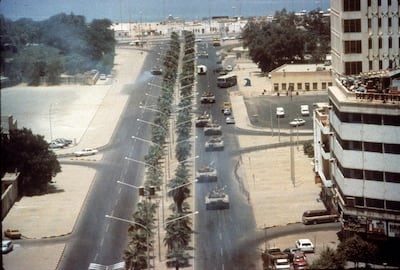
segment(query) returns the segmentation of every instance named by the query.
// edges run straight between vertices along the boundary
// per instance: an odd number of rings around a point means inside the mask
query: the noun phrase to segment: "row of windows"
[[[382,143],[359,141],[349,140],[345,140],[341,139],[339,135],[336,132],[335,135],[336,139],[341,146],[343,150],[349,150],[362,151],[373,152],[391,154],[400,154],[400,144],[396,144]]]
[[[392,1],[391,0],[387,0],[389,6],[392,5]],[[381,0],[378,0],[378,6],[381,6],[382,2]],[[368,0],[368,7],[372,6],[371,5],[371,0]]]
[[[360,40],[346,40],[348,41],[344,41],[344,53],[347,54],[358,54],[362,53],[362,41]],[[383,44],[383,38],[379,36],[378,41],[378,48],[382,50]],[[391,49],[393,45],[392,37],[387,37],[388,43],[388,48]],[[372,38],[368,38],[368,49],[372,49],[373,43],[373,42]],[[400,36],[398,39],[398,43],[400,44]]]
[[[385,115],[354,113],[340,112],[335,105],[331,104],[334,112],[336,116],[340,119],[341,122],[352,123],[368,124],[375,125],[399,126],[400,126],[400,116],[396,115],[397,116],[389,115]]]
[[[360,0],[343,0],[343,10],[346,11],[360,11],[361,9]],[[368,7],[371,7],[372,5],[372,0],[368,0]],[[392,1],[391,0],[387,0],[388,6],[390,6],[392,5]],[[380,0],[378,0],[378,6],[380,6],[382,5],[382,1]]]
[[[388,27],[392,27],[392,17],[387,17]],[[382,27],[382,18],[378,17],[378,27]],[[372,26],[372,19],[370,18],[368,18],[368,28],[371,28]],[[398,24],[400,27],[400,20],[398,20]]]
[[[344,194],[343,193],[341,189],[338,189],[339,192],[342,198],[346,198],[346,204],[347,206],[351,206],[360,207],[365,208],[378,209],[390,211],[400,211],[400,201],[385,200],[366,197],[348,196]],[[353,203],[349,203],[349,198],[354,198]]]
[[[385,200],[369,198],[359,197],[355,197],[355,206],[358,207],[368,208],[377,209],[382,209],[394,211],[400,211],[400,202],[398,201]]]
[[[345,178],[348,178],[362,180],[375,181],[384,182],[399,183],[400,185],[400,173],[391,172],[379,171],[371,170],[367,170],[348,168],[343,167],[339,161],[337,161],[337,167]]]
[[[400,126],[400,116],[384,115],[366,114],[356,113],[338,112],[334,111],[337,116],[341,121],[341,122],[354,123],[366,124],[375,125],[399,126]]]
[[[322,86],[319,89],[319,83],[315,82],[311,83],[311,84],[307,82],[305,83],[304,84],[304,89],[303,87],[303,83],[281,83],[281,90],[286,91],[299,91],[306,90],[304,91],[315,90],[325,90],[328,88],[326,87],[332,86],[332,82],[322,82],[320,85]],[[274,91],[279,91],[279,85],[280,84],[276,83],[274,85]],[[296,85],[296,89],[295,87]]]

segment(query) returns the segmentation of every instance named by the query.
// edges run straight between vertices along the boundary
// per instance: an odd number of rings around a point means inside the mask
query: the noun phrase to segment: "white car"
[[[276,116],[279,117],[283,117],[285,116],[285,112],[283,107],[277,107],[276,110]]]
[[[300,118],[296,118],[288,124],[290,124],[290,126],[295,127],[304,125],[307,122],[304,119]]]
[[[100,74],[99,79],[102,80],[106,80],[107,78],[106,74]]]
[[[13,244],[11,240],[2,240],[2,254],[5,254],[13,250]]]
[[[224,108],[223,114],[227,116],[227,115],[231,115],[232,112],[230,108],[226,108],[225,110]]]
[[[235,120],[234,116],[230,115],[226,117],[226,124],[235,124]]]
[[[315,248],[314,247],[313,243],[308,239],[298,239],[295,243],[296,248],[300,249],[303,253],[309,252],[313,253]]]
[[[94,155],[99,152],[98,151],[97,149],[90,148],[87,148],[83,149],[79,151],[74,152],[74,154],[76,157],[85,156]]]
[[[304,116],[308,116],[309,114],[309,106],[307,105],[302,105],[300,106],[301,110],[301,115]]]

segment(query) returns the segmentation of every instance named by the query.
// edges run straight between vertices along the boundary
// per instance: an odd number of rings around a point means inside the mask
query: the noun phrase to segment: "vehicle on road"
[[[154,75],[162,75],[162,68],[158,66],[154,67],[151,69],[151,74]]]
[[[2,240],[2,254],[5,254],[11,252],[13,249],[13,242],[10,240]]]
[[[217,86],[220,88],[228,88],[236,85],[237,83],[237,76],[232,74],[228,74],[221,76],[217,77]]]
[[[225,109],[231,109],[232,107],[231,102],[223,102],[223,104],[221,106],[221,112],[224,112]]]
[[[226,71],[232,71],[233,69],[232,65],[226,65],[225,68]]]
[[[218,210],[229,209],[230,205],[229,204],[229,196],[225,193],[224,188],[215,188],[210,191],[205,197],[206,210]]]
[[[226,116],[231,115],[232,111],[230,108],[226,108],[226,110],[225,108],[223,114]]]
[[[210,166],[202,166],[201,168],[197,170],[196,174],[196,178],[198,181],[199,182],[213,182],[217,181],[217,171],[214,167]]]
[[[99,152],[98,151],[98,150],[93,148],[85,148],[79,151],[74,152],[73,154],[77,157],[86,156],[94,155]]]
[[[302,117],[303,116],[309,116],[310,112],[309,111],[309,106],[307,105],[301,105],[300,108]]]
[[[295,242],[295,246],[301,250],[301,251],[305,253],[310,252],[308,253],[313,253],[315,248],[314,249],[314,245],[310,239],[299,239]]]
[[[213,93],[209,92],[205,92],[205,94],[204,92],[200,98],[200,102],[203,104],[215,103],[216,101],[215,95]]]
[[[288,254],[285,254],[287,253],[281,251],[280,248],[271,248],[269,249],[268,249],[262,253],[262,258],[266,269],[272,269],[287,270],[291,269],[291,266],[289,260]]]
[[[339,215],[335,213],[333,213],[328,210],[324,209],[319,209],[321,210],[309,210],[304,212],[302,216],[302,223],[306,225],[313,224],[327,223],[340,221],[339,220]]]
[[[221,125],[220,125],[216,123],[208,123],[204,128],[204,135],[209,136],[218,135],[222,135],[222,130]]]
[[[99,79],[102,80],[106,80],[107,78],[106,74],[100,74]]]
[[[64,148],[62,147],[66,146],[62,143],[57,142],[53,140],[53,141],[50,142],[48,146],[50,149]]]
[[[293,260],[294,254],[298,252],[302,252],[301,251],[299,248],[295,247],[290,247],[283,250],[283,252],[287,254],[288,254],[289,260],[291,263]]]
[[[296,118],[294,119],[290,122],[289,123],[290,126],[295,127],[304,125],[307,122],[304,119],[300,118]]]
[[[73,141],[69,139],[62,138],[58,138],[54,140],[53,141],[60,144],[61,144],[65,146],[67,146],[71,144],[72,144]]]
[[[197,68],[197,74],[201,75],[205,75],[207,72],[207,67],[204,65],[198,65]]]
[[[226,124],[235,124],[235,119],[233,115],[228,115],[230,116],[227,116],[225,120]]]
[[[198,127],[204,127],[209,124],[211,123],[211,118],[210,114],[209,114],[205,112],[203,114],[199,115],[195,121],[195,126]]]
[[[284,117],[285,116],[285,112],[283,107],[277,107],[276,110],[276,116],[280,118]]]
[[[211,137],[207,142],[206,140],[205,147],[206,151],[221,150],[225,149],[224,148],[224,142],[222,138],[222,136],[216,137],[218,136],[213,136],[215,137]]]
[[[198,57],[201,58],[208,58],[208,54],[207,51],[202,51],[198,53]]]
[[[19,230],[15,229],[6,229],[4,232],[4,236],[5,236],[10,239],[20,239],[22,235]]]
[[[215,37],[214,39],[213,37],[212,45],[215,47],[221,46],[221,42],[220,39]]]

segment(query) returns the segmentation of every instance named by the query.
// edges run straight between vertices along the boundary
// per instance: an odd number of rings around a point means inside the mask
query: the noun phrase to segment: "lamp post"
[[[155,112],[159,113],[163,115],[168,116],[166,113],[159,110],[155,109],[151,107],[145,106],[140,105],[139,108]]]
[[[148,124],[153,126],[162,128],[163,130],[167,132],[167,131],[163,126],[155,124],[155,123],[143,120],[139,118],[137,118],[137,121],[140,122]]]
[[[145,226],[144,225],[134,221],[121,218],[109,215],[105,215],[106,218],[108,218],[124,222],[131,224],[140,226],[142,228],[146,231],[146,236],[147,254],[147,259],[146,257],[147,263],[147,270],[151,269],[150,268],[149,243],[149,238],[150,230]]]
[[[185,218],[189,216],[195,215],[199,213],[199,211],[195,211],[195,212],[181,216],[177,218],[173,219],[163,223],[163,225],[165,225],[181,219]]]
[[[53,138],[52,129],[52,113],[53,103],[51,103],[49,109],[49,120],[50,136],[50,141],[54,140],[51,138]],[[55,103],[56,105],[58,104],[56,103]]]

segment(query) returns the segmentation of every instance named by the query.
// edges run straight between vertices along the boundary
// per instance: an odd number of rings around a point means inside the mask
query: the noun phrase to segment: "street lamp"
[[[152,165],[142,161],[134,159],[127,157],[125,157],[125,160],[127,160],[141,164],[152,168],[157,170],[160,169]]]
[[[147,254],[147,269],[149,270],[150,268],[150,262],[149,257],[150,259],[149,252],[149,240],[150,230],[145,226],[144,225],[134,221],[121,218],[109,215],[105,215],[106,218],[108,218],[124,222],[131,224],[140,226],[142,228],[146,231],[146,236]]]
[[[152,141],[137,137],[133,136],[131,136],[132,139],[136,139],[153,145],[161,146],[161,145],[156,143]]]
[[[162,128],[166,133],[167,131],[163,126],[156,124],[152,122],[146,121],[139,118],[137,118],[137,121],[140,122],[148,124],[153,126]]]
[[[185,218],[189,216],[195,215],[199,213],[199,211],[195,211],[195,212],[181,216],[177,218],[173,219],[163,223],[163,225],[165,225],[169,223],[171,223],[178,220]]]
[[[166,192],[169,192],[176,189],[180,188],[184,186],[186,186],[190,184],[197,183],[198,181],[196,178],[195,180],[187,183],[176,186],[170,189],[166,190]]]
[[[156,109],[146,106],[144,106],[140,105],[139,108],[151,111],[160,113],[166,116],[168,116],[168,114],[166,114],[166,113]]]

